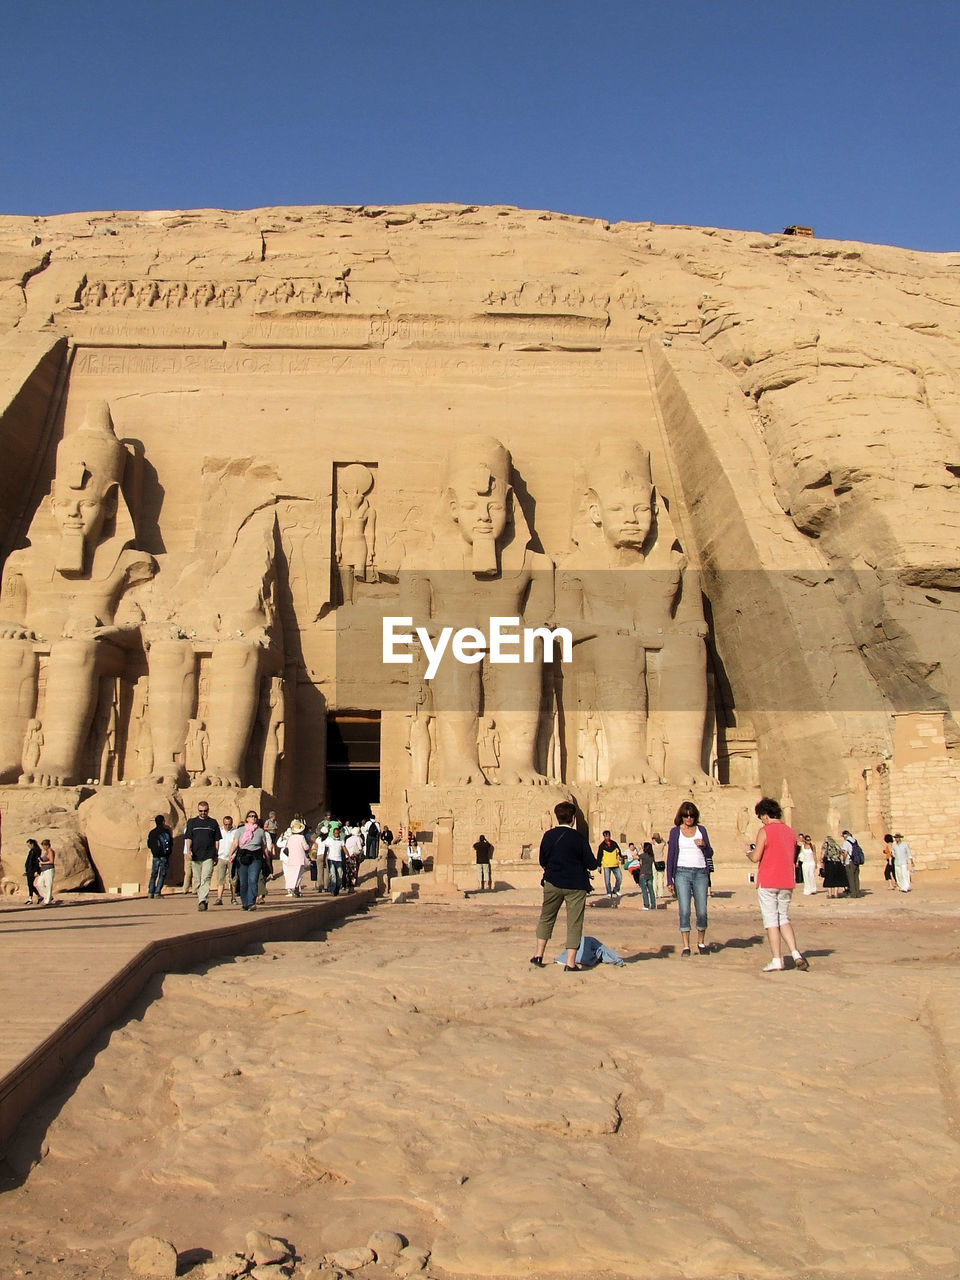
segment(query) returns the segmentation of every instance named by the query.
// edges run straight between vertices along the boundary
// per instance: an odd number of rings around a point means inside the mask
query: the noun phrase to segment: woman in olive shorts
[[[566,972],[577,972],[576,957],[582,936],[586,900],[591,888],[589,872],[597,868],[597,860],[586,839],[575,830],[576,806],[570,802],[560,802],[554,810],[559,825],[544,833],[541,842],[539,859],[543,872],[543,905],[536,933],[536,951],[529,963],[543,968],[543,956],[554,927],[561,904],[566,906]]]

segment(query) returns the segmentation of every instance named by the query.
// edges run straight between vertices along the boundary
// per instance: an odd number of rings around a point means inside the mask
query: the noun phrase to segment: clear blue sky
[[[943,250],[960,249],[957,142],[960,131],[960,2],[949,0],[351,0],[4,0],[0,14],[6,53],[0,87],[0,213],[45,214],[77,210],[419,202],[506,203],[600,217],[776,231],[791,222],[810,223],[820,235]]]

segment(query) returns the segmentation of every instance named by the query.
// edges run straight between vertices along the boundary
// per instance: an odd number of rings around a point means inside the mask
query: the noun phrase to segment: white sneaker
[[[778,959],[772,959],[763,967],[762,972],[767,972],[782,971],[784,968],[784,963],[782,958]]]

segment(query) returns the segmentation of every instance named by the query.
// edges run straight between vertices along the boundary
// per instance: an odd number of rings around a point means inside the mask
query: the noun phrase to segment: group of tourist
[[[680,805],[666,843],[656,831],[638,847],[630,840],[625,851],[606,829],[595,853],[575,828],[576,807],[568,801],[555,806],[558,826],[543,834],[540,850],[544,895],[533,964],[540,966],[561,905],[566,904],[567,923],[565,968],[569,971],[620,958],[593,938],[583,939],[583,915],[591,891],[590,871],[601,869],[606,897],[616,902],[621,896],[623,870],[628,870],[641,892],[644,910],[656,910],[658,898],[671,891],[678,905],[681,957],[692,955],[691,924],[695,923],[697,954],[710,954],[706,938],[713,849],[695,803],[687,801]],[[231,902],[249,912],[265,900],[275,853],[279,856],[287,897],[302,897],[304,879],[334,896],[356,887],[363,858],[373,859],[396,844],[402,850],[404,875],[425,869],[417,833],[395,834],[372,817],[352,824],[327,816],[311,830],[298,812],[282,833],[273,810],[263,822],[252,808],[239,826],[228,813],[218,820],[210,815],[208,802],[200,801],[184,832],[184,893],[196,892],[199,911],[207,911],[213,887],[215,905],[222,906],[228,888]],[[772,955],[766,971],[784,968],[784,947],[800,969],[809,965],[798,949],[788,913],[793,886],[802,883],[804,895],[816,894],[818,873],[828,897],[862,897],[859,876],[865,855],[855,836],[845,829],[839,841],[828,835],[821,844],[819,860],[809,833],[796,834],[783,820],[779,803],[764,797],[754,809],[762,825],[746,856],[758,866],[749,879],[755,883]],[[52,904],[56,858],[50,839],[29,840],[25,869],[28,903]],[[147,897],[161,897],[173,850],[173,834],[164,815],[158,815],[146,841],[152,858]],[[909,845],[900,833],[884,835],[884,880],[892,891],[910,892],[914,859]],[[482,833],[474,846],[479,890],[492,889],[491,863],[494,847]]]
[[[604,830],[596,852],[599,867],[603,875],[605,895],[613,901],[621,898],[622,870],[629,872],[643,896],[643,910],[657,910],[657,898],[664,895],[664,875],[666,866],[663,840],[659,832],[655,832],[637,848],[634,842],[628,842],[626,851],[613,839],[609,830]]]
[[[610,959],[597,939],[583,938],[584,911],[592,888],[590,871],[602,870],[606,897],[620,899],[623,866],[630,871],[642,892],[644,910],[657,907],[653,879],[658,863],[654,841],[663,847],[658,834],[644,842],[639,853],[631,841],[625,854],[607,829],[595,853],[576,827],[576,806],[564,801],[554,808],[558,824],[542,836],[539,859],[543,872],[543,901],[531,964],[540,968],[562,904],[566,910],[566,952],[562,958],[565,971],[574,972]],[[810,835],[797,833],[784,821],[780,803],[764,796],[754,808],[761,827],[745,854],[756,867],[749,880],[756,885],[761,915],[771,954],[763,972],[783,971],[788,955],[796,969],[807,970],[810,964],[799,949],[789,912],[794,887],[802,882],[805,894],[816,893],[817,861]],[[696,953],[707,956],[708,901],[714,854],[707,828],[701,823],[698,807],[691,801],[681,803],[668,836],[664,866],[666,885],[677,898],[682,959],[691,955],[691,913],[696,927]],[[830,897],[842,891],[853,898],[863,896],[858,875],[865,856],[854,834],[844,829],[840,843],[827,836],[821,848],[820,872]],[[886,878],[898,890],[909,892],[913,856],[900,833],[885,837]]]
[[[216,892],[213,905],[222,906],[228,887],[232,906],[239,903],[246,912],[265,902],[268,881],[274,877],[274,854],[279,858],[287,897],[302,897],[304,879],[316,883],[317,892],[337,895],[356,886],[361,860],[376,857],[382,840],[394,838],[388,829],[383,832],[374,818],[353,825],[326,817],[311,831],[301,814],[296,813],[282,833],[274,811],[262,822],[254,810],[248,811],[242,825],[235,826],[232,815],[224,815],[219,821],[210,815],[208,802],[200,801],[195,816],[188,819],[184,832],[184,893],[197,892],[198,911],[208,910],[212,885]],[[153,858],[147,897],[161,896],[173,848],[173,837],[165,816],[159,814],[146,842]]]
[[[266,900],[267,882],[274,877],[274,857],[278,856],[287,896],[301,898],[305,880],[315,884],[318,893],[338,894],[356,887],[363,858],[376,859],[380,847],[401,846],[405,873],[415,873],[425,868],[417,834],[410,830],[405,841],[371,817],[351,824],[328,816],[310,829],[301,814],[296,814],[282,833],[274,811],[263,820],[252,808],[236,826],[232,815],[212,817],[208,801],[199,801],[196,814],[187,820],[184,832],[184,894],[196,893],[199,912],[208,910],[211,901],[221,907],[228,892],[230,903],[251,911]],[[50,839],[28,839],[25,866],[27,904],[52,905],[56,857]],[[166,815],[158,814],[146,839],[151,861],[147,898],[161,898],[174,849],[174,836]]]
[[[805,894],[815,894],[818,890],[816,880],[818,873],[828,898],[846,897],[857,898],[864,896],[860,886],[860,869],[866,858],[857,838],[845,829],[839,841],[828,835],[820,847],[819,867],[813,849],[813,844],[809,835],[801,835],[798,858]],[[914,866],[912,851],[901,833],[884,835],[883,854],[885,862],[884,879],[891,890],[909,892],[911,888],[911,872]]]

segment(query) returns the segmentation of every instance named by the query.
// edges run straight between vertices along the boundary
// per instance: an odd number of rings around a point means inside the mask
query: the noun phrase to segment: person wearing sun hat
[[[309,844],[305,835],[306,826],[303,820],[299,814],[295,815],[283,837],[283,849],[281,855],[287,897],[301,897],[300,882],[310,862],[309,855]]]

